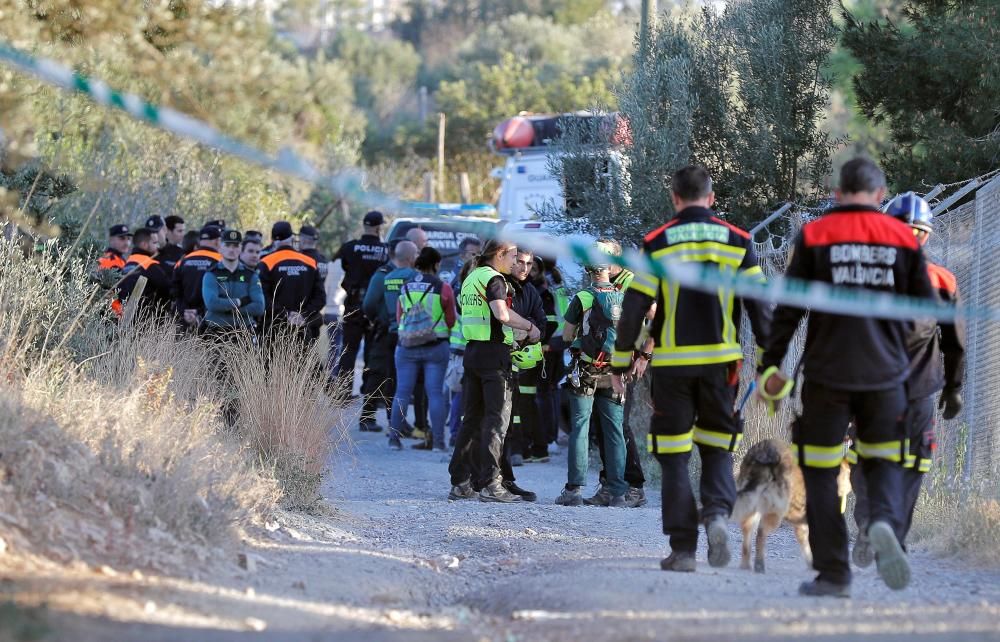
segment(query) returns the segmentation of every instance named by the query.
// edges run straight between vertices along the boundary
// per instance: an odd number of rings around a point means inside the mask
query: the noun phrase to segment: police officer
[[[708,561],[712,567],[725,566],[730,560],[727,523],[736,496],[732,454],[741,440],[742,427],[733,410],[743,349],[739,341],[740,312],[733,293],[704,293],[683,288],[649,273],[637,273],[624,297],[612,361],[614,390],[624,394],[623,377],[637,357],[635,347],[648,311],[656,303],[652,327],[653,340],[651,395],[654,408],[648,439],[649,450],[654,453],[662,469],[662,516],[664,533],[668,536],[672,553],[660,563],[664,571],[694,572],[700,514],[690,485],[688,465],[693,447],[698,447],[702,465],[700,484],[701,518],[708,535]],[[764,280],[748,233],[718,218],[710,208],[714,202],[711,177],[702,166],[687,166],[674,173],[671,186],[675,217],[644,237],[643,255],[704,264],[709,268],[732,271],[749,278]],[[769,309],[753,300],[741,301],[757,338],[766,338],[770,319]]]
[[[110,227],[108,237],[108,246],[102,255],[98,260],[97,266],[97,270],[122,270],[125,265],[126,258],[130,253],[132,234],[126,224],[118,224]]]
[[[164,233],[164,243],[160,245],[157,258],[168,270],[172,270],[176,264],[184,255],[182,247],[184,237],[186,232],[185,221],[182,217],[175,215],[169,215],[164,220],[163,235]]]
[[[373,328],[361,310],[368,286],[377,269],[386,263],[389,257],[388,247],[379,236],[384,220],[382,213],[374,210],[366,213],[363,220],[364,232],[360,238],[343,244],[332,258],[334,262],[339,260],[344,274],[341,286],[345,292],[344,311],[341,325],[343,334],[343,351],[335,372],[345,383],[345,388],[352,389],[355,365],[361,341],[365,340],[366,345],[365,352],[369,352]],[[368,369],[368,354],[363,361]]]
[[[868,490],[871,520],[866,533],[876,554],[879,574],[890,588],[903,589],[910,580],[910,566],[901,546],[904,503],[904,428],[900,420],[907,408],[905,385],[911,362],[907,352],[908,322],[883,319],[844,316],[813,310],[809,315],[803,359],[802,416],[793,430],[793,450],[797,453],[806,486],[808,527],[816,579],[798,587],[802,595],[847,597],[850,592],[851,572],[849,564],[847,528],[838,496],[837,477],[844,454],[844,439],[852,417],[857,426],[857,450]],[[879,206],[885,193],[885,177],[879,168],[869,159],[855,158],[842,166],[836,205],[817,220],[804,225],[794,241],[787,277],[829,283],[842,287],[933,298],[926,262],[916,237],[906,225],[880,212]],[[758,390],[766,401],[775,402],[789,392],[792,381],[778,370],[805,310],[781,304],[775,311],[771,337],[763,361]]]
[[[961,412],[963,401],[960,393],[965,369],[965,330],[962,322],[939,322],[929,319],[915,321],[907,345],[910,361],[910,373],[906,384],[907,408],[904,418],[905,433],[910,445],[903,464],[904,501],[900,541],[905,544],[924,475],[930,470],[935,444],[935,401],[945,420],[952,420]],[[886,213],[909,225],[920,244],[925,245],[933,232],[932,211],[926,201],[911,191],[895,197],[886,209]],[[865,530],[870,520],[866,484],[860,466],[853,465],[851,479],[856,499],[854,515],[860,531],[851,555],[858,566],[865,567],[872,563],[874,556]],[[928,275],[933,289],[944,303],[955,305],[961,300],[955,275],[945,268],[928,262]],[[848,455],[856,457],[856,448]]]
[[[318,337],[322,322],[321,310],[325,304],[325,294],[317,263],[314,259],[293,249],[293,229],[287,221],[279,221],[272,226],[271,235],[275,247],[274,251],[261,259],[258,269],[265,299],[264,328],[265,333],[272,333],[276,330],[290,329],[295,335],[308,341],[315,341]]]
[[[509,492],[502,484],[501,461],[504,456],[504,440],[510,419],[512,396],[512,368],[511,355],[515,330],[526,333],[527,342],[538,342],[541,337],[540,329],[511,309],[511,290],[505,277],[512,272],[517,250],[516,244],[490,239],[477,259],[477,268],[470,273],[463,282],[460,300],[463,334],[467,341],[464,357],[465,373],[463,383],[464,409],[463,421],[449,468],[452,486],[448,499],[470,499],[477,496],[473,485],[481,489],[478,495],[480,501],[508,503],[520,501],[520,497]]]
[[[300,229],[298,236],[299,241],[298,246],[300,252],[311,258],[316,262],[321,280],[325,281],[327,277],[329,266],[329,260],[318,248],[319,236],[318,231],[315,227],[307,225],[303,225]]]
[[[373,428],[377,402],[380,398],[385,404],[391,420],[392,400],[395,395],[395,354],[398,338],[398,323],[396,315],[397,301],[403,285],[418,274],[414,266],[418,253],[416,245],[409,241],[401,241],[396,244],[391,262],[377,270],[367,289],[363,304],[363,312],[374,327],[362,391],[365,396],[361,416],[361,431],[378,432],[377,428]],[[391,449],[398,450],[402,448],[400,437],[414,436],[414,430],[405,424],[402,429],[390,430],[388,444]],[[421,440],[427,435],[419,434]]]
[[[163,248],[166,244],[166,235],[164,219],[158,215],[152,215],[145,220],[144,224],[144,228],[152,232],[156,240],[158,248]]]
[[[133,250],[123,269],[123,278],[119,288],[119,298],[124,304],[132,294],[139,278],[144,277],[146,281],[140,297],[145,312],[155,314],[170,311],[171,305],[171,279],[162,263],[156,257],[158,249],[157,234],[147,226],[136,231],[133,238]]]
[[[210,225],[202,228],[199,233],[198,248],[186,255],[175,265],[173,277],[173,294],[176,304],[176,310],[186,330],[194,332],[198,330],[205,313],[202,291],[203,275],[222,259],[220,251],[221,228]]]
[[[243,239],[239,230],[226,230],[222,237],[221,260],[203,275],[202,294],[206,310],[204,326],[205,334],[214,337],[223,337],[241,332],[250,337],[265,312],[265,299],[258,272],[242,263],[239,258]]]

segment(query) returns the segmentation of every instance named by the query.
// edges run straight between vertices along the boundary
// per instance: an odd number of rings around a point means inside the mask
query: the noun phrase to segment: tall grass
[[[0,239],[0,528],[12,548],[56,559],[167,568],[207,546],[221,545],[235,537],[234,527],[263,518],[280,504],[300,509],[313,503],[332,440],[339,439],[339,410],[323,391],[324,376],[297,347],[273,351],[266,360],[262,351],[233,351],[225,357],[240,372],[235,389],[217,375],[218,355],[198,339],[177,336],[172,322],[142,317],[118,323],[106,314],[107,295],[88,282],[86,264],[60,256],[52,244],[39,254],[25,255],[16,243]],[[221,409],[234,392],[239,400],[239,423],[225,427]]]

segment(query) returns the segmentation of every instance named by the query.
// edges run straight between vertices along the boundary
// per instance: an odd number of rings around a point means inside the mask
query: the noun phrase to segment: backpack
[[[410,307],[402,313],[398,330],[398,344],[404,347],[416,347],[435,342],[439,339],[435,329],[439,320],[435,320],[427,309],[423,306],[423,302],[427,295],[433,290],[433,286],[429,286],[415,303],[411,298],[408,289],[404,294],[411,303]]]
[[[594,361],[598,361],[601,355],[610,356],[613,350],[616,337],[616,325],[621,315],[624,293],[616,289],[598,289],[592,287],[588,289],[595,298],[592,305],[585,315],[581,329],[580,346],[581,352]]]

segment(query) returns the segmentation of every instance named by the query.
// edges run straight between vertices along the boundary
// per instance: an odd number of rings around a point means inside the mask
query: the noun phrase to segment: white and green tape
[[[513,240],[546,256],[575,259],[583,263],[614,263],[690,288],[710,292],[729,289],[737,296],[843,315],[895,319],[933,318],[943,321],[974,318],[995,321],[1000,320],[1000,308],[981,306],[947,306],[929,300],[779,277],[765,283],[716,270],[712,265],[653,259],[635,250],[628,250],[620,257],[610,257],[591,242],[575,239],[532,234],[512,236]],[[0,62],[64,90],[83,93],[97,103],[122,110],[138,120],[265,168],[324,187],[339,195],[376,207],[394,210],[414,209],[433,216],[447,209],[439,207],[420,207],[389,195],[365,189],[360,171],[324,174],[286,147],[275,156],[225,135],[209,124],[172,109],[152,104],[135,95],[115,91],[103,81],[86,77],[54,61],[33,56],[0,42]]]

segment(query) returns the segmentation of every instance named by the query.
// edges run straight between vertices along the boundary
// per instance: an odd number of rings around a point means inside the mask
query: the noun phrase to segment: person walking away
[[[361,238],[344,243],[332,257],[333,262],[340,262],[344,274],[342,285],[345,292],[344,309],[341,326],[343,334],[343,351],[335,373],[342,379],[345,390],[353,390],[354,372],[361,342],[365,340],[364,369],[369,369],[369,347],[373,342],[373,326],[361,310],[369,284],[378,268],[386,264],[389,258],[388,246],[380,239],[380,230],[385,220],[381,212],[373,210],[366,213],[363,219],[363,233]]]
[[[965,328],[962,322],[939,322],[932,319],[915,320],[907,344],[911,370],[906,383],[907,407],[903,420],[909,447],[903,463],[903,505],[900,543],[905,545],[924,476],[931,468],[936,441],[935,428],[936,416],[935,401],[945,420],[952,420],[961,412],[963,400],[960,392],[965,372]],[[867,493],[863,471],[857,464],[857,448],[852,448],[853,463],[851,479],[856,498],[854,514],[859,531],[851,557],[859,567],[868,567],[874,560],[874,554],[865,531],[870,521]],[[887,214],[910,226],[920,245],[925,246],[933,231],[933,216],[929,204],[911,191],[895,197],[886,210]],[[932,288],[943,303],[956,306],[961,300],[956,277],[945,268],[927,261],[928,275]]]
[[[616,326],[621,315],[624,294],[610,283],[608,263],[587,266],[591,286],[573,296],[565,316],[563,341],[571,344],[570,349],[578,369],[571,377],[569,392],[571,427],[568,462],[568,481],[562,493],[556,500],[557,504],[569,506],[584,505],[581,489],[585,484],[589,461],[589,429],[595,405],[601,423],[606,459],[605,487],[610,495],[608,507],[626,507],[625,496],[628,486],[624,479],[625,457],[625,440],[623,431],[624,391],[619,393],[612,389],[610,363],[616,336]],[[598,248],[607,255],[615,251],[609,244],[598,242]]]
[[[136,231],[133,238],[134,248],[123,270],[123,278],[119,288],[119,299],[124,305],[133,294],[139,278],[144,277],[146,282],[137,305],[141,306],[143,315],[157,316],[171,311],[171,279],[161,262],[156,258],[158,249],[157,235],[147,227]]]
[[[325,304],[325,295],[317,264],[315,260],[293,249],[292,244],[293,231],[289,222],[279,221],[272,226],[271,236],[275,245],[274,251],[261,259],[258,269],[265,300],[265,310],[263,318],[264,335],[275,336],[275,332],[289,331],[309,345],[318,338],[322,320],[320,312]]]
[[[222,259],[220,251],[221,228],[209,225],[200,229],[197,248],[180,259],[174,267],[172,290],[178,316],[184,329],[192,333],[197,333],[205,313],[204,303],[202,297],[202,284],[204,275]]]
[[[473,482],[482,490],[478,494],[480,501],[509,503],[521,500],[503,487],[500,471],[505,436],[511,412],[512,378],[511,354],[514,330],[526,331],[529,343],[540,341],[541,333],[536,326],[510,309],[512,292],[505,276],[512,272],[517,249],[515,244],[490,239],[477,259],[477,267],[465,278],[460,295],[462,328],[467,344],[464,356],[464,413],[462,425],[449,467],[452,487],[449,499],[470,499],[475,497]]]
[[[441,254],[429,245],[421,251],[415,262],[416,275],[403,284],[398,296],[396,308],[398,343],[395,353],[396,377],[396,388],[393,400],[390,433],[398,441],[406,410],[410,403],[419,375],[422,371],[430,416],[433,451],[445,451],[445,426],[448,410],[444,395],[444,378],[449,358],[449,334],[455,320],[455,299],[451,288],[437,277],[441,262]]]
[[[904,496],[904,427],[901,420],[907,408],[905,385],[911,361],[907,352],[908,322],[864,317],[850,317],[813,310],[809,315],[803,359],[802,415],[793,430],[793,447],[802,470],[806,490],[809,537],[817,578],[798,587],[801,595],[849,597],[851,574],[848,558],[848,532],[837,489],[837,475],[844,456],[844,438],[852,418],[857,427],[857,450],[868,491],[871,519],[866,532],[877,557],[879,574],[891,589],[903,589],[910,580],[910,566],[901,546]],[[885,177],[871,160],[856,157],[841,168],[837,204],[816,221],[806,224],[796,237],[786,274],[788,278],[827,283],[838,287],[933,298],[926,262],[916,237],[905,224],[882,213],[879,208],[885,193]],[[771,336],[762,362],[758,393],[772,404],[787,394],[793,382],[778,370],[805,310],[780,304],[775,311]]]
[[[653,341],[644,328],[643,335],[636,345],[637,351],[632,370],[628,374],[628,380],[623,411],[623,429],[626,453],[624,479],[628,485],[625,501],[627,507],[641,507],[647,503],[644,491],[645,477],[637,444],[629,422],[635,397],[635,387],[637,382],[644,374],[652,357]],[[602,465],[599,476],[600,486],[594,496],[583,500],[586,505],[609,506],[612,494],[605,488],[606,476],[606,459],[605,444],[599,415],[592,414],[590,425],[593,440],[597,445]],[[609,266],[609,276],[613,287],[622,293],[626,292],[634,277],[634,273],[628,269],[614,263]],[[621,245],[613,239],[597,239],[610,249],[612,256],[620,257],[622,253]],[[655,303],[647,315],[647,323],[651,322],[655,312]]]
[[[647,444],[662,469],[662,517],[664,534],[668,536],[672,553],[660,563],[663,570],[694,572],[699,521],[703,522],[708,536],[708,562],[713,567],[726,566],[731,558],[726,524],[736,495],[732,455],[742,436],[742,425],[733,412],[743,349],[740,343],[740,312],[733,292],[705,293],[685,288],[646,272],[637,272],[625,295],[612,360],[614,390],[625,393],[623,378],[637,357],[635,347],[648,311],[656,305],[651,331],[655,343],[651,363],[651,395],[654,408]],[[715,200],[711,178],[703,166],[686,166],[673,174],[671,188],[675,217],[644,238],[643,253],[648,260],[658,259],[700,264],[709,269],[736,273],[744,278],[764,280],[748,233],[718,218],[711,208]],[[740,300],[760,344],[768,337],[771,309],[755,300]],[[702,508],[700,518],[688,471],[691,452],[696,444],[701,458],[700,493]]]
[[[182,217],[175,215],[168,215],[164,220],[164,224],[163,233],[165,242],[160,247],[158,253],[157,258],[165,267],[168,271],[173,269],[178,261],[183,257],[185,253],[182,248],[184,237],[186,232],[185,221]]]
[[[378,432],[382,429],[374,422],[379,401],[386,405],[387,424],[391,424],[391,401],[395,393],[394,358],[397,337],[390,333],[390,322],[389,309],[386,303],[386,278],[389,273],[401,268],[410,268],[413,276],[416,272],[412,267],[417,255],[416,247],[409,241],[397,240],[389,245],[390,262],[378,268],[368,285],[361,310],[373,328],[371,340],[366,339],[366,367],[363,373],[361,391],[364,398],[360,420],[360,431]],[[408,436],[413,430],[404,423],[403,434]]]

